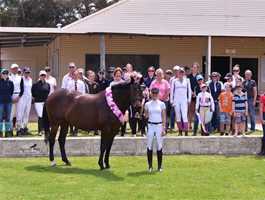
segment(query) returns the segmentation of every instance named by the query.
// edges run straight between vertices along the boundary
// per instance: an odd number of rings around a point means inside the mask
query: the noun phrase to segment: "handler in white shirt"
[[[73,74],[73,79],[68,80],[66,83],[65,89],[69,90],[71,92],[76,91],[81,93],[84,94],[86,93],[85,84],[82,80],[78,79],[78,74],[79,76],[77,69]]]
[[[47,74],[46,77],[46,82],[50,84],[50,91],[49,95],[53,93],[55,90],[57,86],[57,82],[55,78],[51,75],[51,69],[48,65],[47,67],[46,65],[45,70]]]
[[[145,105],[145,116],[148,120],[147,144],[147,156],[148,162],[149,172],[152,172],[152,163],[153,147],[153,143],[154,137],[156,137],[157,145],[157,153],[158,167],[158,171],[162,171],[162,154],[163,140],[162,136],[165,134],[166,122],[166,106],[164,102],[160,101],[158,96],[159,90],[158,88],[152,88],[151,91],[151,97],[152,97],[151,101],[147,102]]]
[[[62,85],[61,87],[65,89],[66,89],[66,86],[69,80],[70,82],[72,78],[73,80],[73,75],[76,70],[76,66],[75,63],[71,62],[70,62],[68,66],[68,73],[64,76],[62,81]]]

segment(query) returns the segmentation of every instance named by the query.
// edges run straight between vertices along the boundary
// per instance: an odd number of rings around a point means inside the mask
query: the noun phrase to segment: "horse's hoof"
[[[51,167],[55,167],[56,166],[56,162],[55,161],[51,161]]]

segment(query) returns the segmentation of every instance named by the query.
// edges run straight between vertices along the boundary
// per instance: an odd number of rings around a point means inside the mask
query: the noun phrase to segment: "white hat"
[[[75,63],[74,62],[70,62],[68,66],[71,67],[76,67]]]
[[[42,70],[39,72],[39,76],[43,75],[47,75],[46,71]]]
[[[180,70],[180,66],[177,65],[173,67],[173,70],[176,71]]]
[[[17,68],[19,68],[18,64],[14,63],[15,64],[12,64],[10,68],[12,69]]]
[[[179,70],[180,71],[185,72],[184,68],[180,67]]]

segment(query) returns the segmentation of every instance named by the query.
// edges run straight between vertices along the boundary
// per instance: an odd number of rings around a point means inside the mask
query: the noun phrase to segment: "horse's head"
[[[113,97],[115,102],[118,104],[121,110],[128,109],[129,105],[134,105],[137,101],[141,101],[143,98],[143,90],[144,88],[142,84],[143,81],[135,81],[134,79],[130,79],[123,83],[112,86]]]

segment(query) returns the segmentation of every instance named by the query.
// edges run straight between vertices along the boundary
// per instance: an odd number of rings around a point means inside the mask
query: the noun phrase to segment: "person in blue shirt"
[[[12,97],[14,90],[14,86],[13,82],[9,80],[8,75],[9,74],[8,70],[4,69],[1,70],[0,89],[0,137],[3,137],[4,130],[5,128],[5,135],[6,137],[13,136],[13,129],[10,117],[11,113],[12,105]]]

